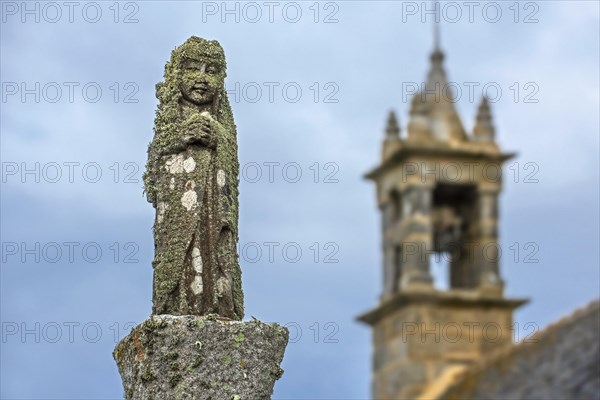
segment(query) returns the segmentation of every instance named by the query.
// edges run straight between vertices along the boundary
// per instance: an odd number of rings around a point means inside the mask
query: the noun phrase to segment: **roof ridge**
[[[591,301],[586,305],[578,308],[570,314],[562,316],[559,320],[548,325],[543,329],[535,334],[533,338],[537,339],[548,336],[550,333],[554,332],[567,325],[590,314],[595,311],[596,312],[600,311],[600,299],[596,299]],[[524,344],[530,344],[525,342],[521,341],[514,345],[514,347],[518,347]]]

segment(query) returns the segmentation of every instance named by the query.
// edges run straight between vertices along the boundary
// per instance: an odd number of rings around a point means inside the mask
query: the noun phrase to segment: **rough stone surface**
[[[118,344],[113,353],[123,381],[126,399],[160,400],[164,399],[185,400],[239,400],[270,399],[275,382],[284,373],[280,366],[288,340],[288,330],[276,324],[268,324],[255,320],[248,322],[224,320],[214,316],[203,317],[188,316],[154,315],[138,326]]]

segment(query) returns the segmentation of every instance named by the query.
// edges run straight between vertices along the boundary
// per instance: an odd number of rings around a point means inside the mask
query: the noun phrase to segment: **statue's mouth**
[[[196,92],[200,92],[203,93],[207,91],[208,91],[208,87],[205,85],[196,85],[192,87],[192,91]]]

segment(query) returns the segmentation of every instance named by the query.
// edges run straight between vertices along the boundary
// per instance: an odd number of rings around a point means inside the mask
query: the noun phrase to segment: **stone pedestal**
[[[288,330],[276,324],[268,324],[255,320],[248,322],[221,320],[216,317],[154,315],[132,330],[130,334],[118,343],[113,353],[123,382],[126,399],[220,400],[270,399],[275,382],[284,373],[280,366],[288,340]]]

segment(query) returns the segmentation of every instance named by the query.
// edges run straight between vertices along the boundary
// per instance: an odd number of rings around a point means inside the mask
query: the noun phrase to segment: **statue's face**
[[[209,62],[197,60],[188,59],[183,61],[182,66],[182,73],[180,87],[181,93],[185,99],[199,106],[211,104],[217,96],[219,90],[222,86],[224,77],[222,72],[218,65]]]

